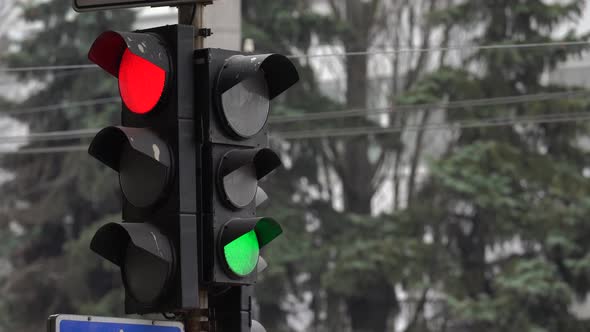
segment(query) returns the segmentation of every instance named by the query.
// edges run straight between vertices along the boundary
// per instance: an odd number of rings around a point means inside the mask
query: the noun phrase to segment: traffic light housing
[[[88,149],[91,155],[118,173],[122,196],[122,222],[107,223],[97,231],[91,242],[91,249],[120,268],[125,290],[125,309],[127,313],[173,312],[199,309],[199,288],[223,286],[247,286],[255,283],[257,271],[266,264],[259,252],[283,232],[279,223],[271,218],[256,216],[256,207],[269,197],[259,186],[260,181],[281,165],[280,157],[268,147],[268,119],[271,102],[299,80],[298,73],[290,59],[278,54],[252,55],[217,49],[193,50],[194,28],[190,26],[174,25],[132,32],[105,32],[97,38],[89,52],[89,59],[117,79],[122,102],[121,126],[109,126],[98,133]]]
[[[218,49],[203,49],[195,51],[195,76],[199,78],[196,84],[196,106],[202,117],[203,159],[203,183],[201,196],[203,200],[203,221],[200,225],[202,237],[202,259],[201,280],[208,285],[243,286],[255,283],[258,267],[264,262],[260,258],[260,250],[282,233],[280,224],[271,218],[256,216],[256,207],[268,197],[259,186],[260,181],[281,165],[280,157],[268,147],[268,119],[271,101],[297,82],[299,78],[296,68],[290,60],[284,56],[276,54],[254,55]]]
[[[120,267],[125,290],[125,309],[127,313],[164,312],[199,308],[198,236],[197,232],[200,178],[199,172],[201,145],[195,131],[200,120],[195,117],[193,55],[194,28],[190,26],[174,25],[132,32],[105,32],[98,37],[89,51],[89,59],[118,79],[122,105],[121,126],[107,127],[98,133],[88,149],[91,155],[118,173],[123,202],[122,223],[108,223],[97,231],[91,242],[91,250]]]

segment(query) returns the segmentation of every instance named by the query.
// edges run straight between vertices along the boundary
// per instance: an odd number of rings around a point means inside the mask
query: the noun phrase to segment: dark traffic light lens
[[[127,247],[123,264],[123,273],[124,281],[133,298],[142,303],[149,304],[155,301],[163,291],[167,282],[169,274],[169,268],[168,264],[150,253],[144,250],[139,249],[130,242]]]
[[[143,114],[152,110],[160,100],[165,87],[166,73],[163,69],[152,63],[134,54],[128,49],[126,49],[121,60],[119,71],[119,88],[121,97],[126,106],[134,113]]]
[[[244,208],[254,200],[258,186],[258,181],[256,177],[255,168],[250,165],[244,166],[223,177],[222,184],[223,192],[230,203],[235,207],[240,208]]]
[[[161,197],[167,186],[169,177],[169,169],[161,163],[133,149],[127,144],[122,148],[119,168],[120,186],[126,199],[136,207],[147,207],[155,203]],[[153,144],[154,154],[159,155],[159,149],[166,148],[157,146]]]
[[[247,138],[255,135],[260,132],[266,123],[270,109],[268,86],[263,74],[259,72],[254,76],[237,84],[222,94],[221,99],[223,115],[227,124],[234,133],[242,137]]]

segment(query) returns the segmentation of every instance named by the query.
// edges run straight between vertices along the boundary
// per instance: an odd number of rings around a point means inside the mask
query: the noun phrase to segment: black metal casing
[[[270,101],[294,84],[299,78],[295,67],[286,57],[276,54],[255,55],[219,49],[195,50],[196,108],[201,115],[201,123],[200,134],[203,139],[202,161],[203,169],[202,195],[203,203],[203,217],[199,232],[202,236],[200,251],[202,255],[201,279],[205,284],[233,286],[250,285],[256,282],[257,270],[245,276],[238,276],[231,272],[222,256],[224,232],[241,233],[251,230],[256,224],[256,200],[251,189],[258,186],[258,181],[281,165],[280,159],[273,150],[268,149],[268,112],[264,123],[260,121],[265,113],[270,111]],[[236,170],[240,173],[232,184],[233,196],[227,194],[228,188],[222,184],[227,173]],[[246,132],[256,132],[252,135],[244,135],[236,131],[235,125],[251,126]],[[233,109],[224,109],[222,98],[228,92],[225,97]],[[233,124],[228,118],[228,114],[235,117]],[[249,224],[240,231],[240,223]],[[275,223],[279,231],[272,236],[280,235],[280,226]],[[258,131],[251,128],[261,128]]]
[[[155,65],[166,73],[162,95],[155,105],[151,104],[138,114],[132,112],[122,103],[122,126],[105,128],[97,134],[89,149],[90,154],[119,173],[123,202],[122,223],[110,223],[97,230],[90,247],[100,255],[120,267],[125,285],[125,309],[127,313],[175,312],[199,309],[199,288],[207,288],[214,304],[211,312],[221,314],[225,306],[219,303],[218,287],[233,289],[227,300],[233,302],[251,298],[245,290],[236,290],[256,283],[257,271],[251,258],[282,232],[280,225],[271,218],[256,217],[256,206],[267,197],[258,186],[259,181],[281,165],[279,156],[268,148],[268,117],[271,101],[299,80],[295,67],[286,57],[276,54],[254,55],[219,49],[193,49],[194,30],[192,26],[172,25],[128,33],[109,31],[98,37],[90,51],[89,59],[117,78],[135,77],[133,73],[127,75],[129,67],[120,67],[124,54],[138,63]],[[247,269],[232,268],[223,255],[223,247],[253,230],[259,247],[232,253],[250,264]],[[130,87],[141,87],[126,102],[145,99],[143,85],[137,84]],[[250,307],[241,306],[239,312],[241,322],[249,322]],[[162,71],[156,71],[159,79]]]
[[[268,143],[268,135],[267,126],[258,134],[248,139],[237,139],[229,134],[218,111],[215,90],[219,72],[222,68],[226,59],[232,56],[243,54],[239,52],[217,49],[203,49],[195,51],[195,76],[201,78],[196,83],[196,90],[197,110],[201,112],[202,121],[203,153],[203,184],[202,188],[203,206],[203,220],[200,224],[202,228],[202,241],[200,250],[203,262],[201,271],[203,283],[243,285],[254,283],[256,279],[256,272],[241,280],[230,278],[224,266],[223,260],[218,254],[217,245],[217,237],[221,228],[229,220],[236,217],[253,218],[256,214],[254,201],[240,210],[233,209],[225,202],[217,184],[218,168],[222,158],[226,153],[234,149],[245,149],[264,148]]]
[[[161,294],[154,303],[147,305],[141,303],[131,296],[126,285],[125,309],[127,313],[143,313],[176,311],[180,309],[194,309],[199,307],[198,236],[197,227],[200,197],[200,165],[201,141],[196,131],[201,120],[195,117],[193,50],[194,27],[182,25],[171,25],[134,32],[155,35],[163,44],[169,56],[170,69],[162,99],[151,112],[144,114],[131,113],[122,102],[122,121],[123,131],[134,132],[124,128],[142,128],[139,132],[148,130],[159,138],[167,146],[170,156],[169,183],[156,202],[146,207],[135,206],[123,195],[122,225],[129,223],[146,223],[155,227],[169,242],[173,250],[170,278]],[[103,161],[121,152],[106,141],[102,144],[98,141],[92,154]],[[117,246],[116,232],[99,238],[92,244],[95,251],[108,251],[107,246]],[[141,139],[141,135],[132,135],[125,133],[129,141]],[[148,141],[142,143],[148,149],[156,144]],[[143,189],[139,186],[136,191],[140,193]],[[149,234],[156,239],[155,231]],[[144,278],[150,278],[149,272]],[[120,253],[123,248],[116,248]]]
[[[145,116],[123,111],[122,116],[122,125],[133,127],[150,127],[168,143],[173,155],[173,179],[169,193],[154,209],[138,209],[127,202],[123,207],[123,220],[128,221],[147,221],[157,226],[171,241],[175,250],[176,270],[170,282],[168,292],[162,297],[158,311],[185,309],[194,309],[199,307],[198,290],[198,235],[197,231],[199,194],[198,190],[200,182],[200,146],[195,131],[195,110],[193,65],[192,61],[194,30],[193,26],[173,25],[142,31],[158,34],[165,42],[170,52],[173,78],[159,110]],[[140,305],[128,296],[126,306]],[[145,312],[155,312],[152,307]]]

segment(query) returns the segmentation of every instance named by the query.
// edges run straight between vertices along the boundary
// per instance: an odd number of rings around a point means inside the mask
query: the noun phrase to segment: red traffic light
[[[121,96],[127,107],[134,113],[143,114],[152,110],[161,98],[165,85],[166,74],[164,70],[148,61],[134,54],[127,49],[123,55],[119,69],[119,88]]]
[[[168,53],[162,41],[154,35],[146,33],[132,33],[108,31],[100,35],[93,44],[88,55],[89,59],[111,74],[119,79],[119,88],[121,97],[124,103],[131,112],[144,115],[154,109],[162,98],[167,85],[170,68]]]

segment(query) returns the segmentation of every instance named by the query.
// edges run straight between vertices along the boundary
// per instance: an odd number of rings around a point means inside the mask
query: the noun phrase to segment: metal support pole
[[[193,47],[196,49],[204,48],[204,39],[208,35],[203,33],[204,31],[204,12],[205,6],[213,3],[213,0],[200,0],[196,3],[191,5],[182,5],[178,6],[178,23],[180,24],[191,25],[195,27],[195,33]],[[207,289],[203,288],[199,290],[200,308],[185,313],[184,320],[185,328],[185,332],[201,332],[210,331],[209,317],[208,314],[209,309],[208,302],[208,293]]]
[[[194,48],[197,49],[204,48],[204,40],[208,35],[204,32],[206,32],[204,25],[204,14],[205,6],[213,3],[213,0],[203,0],[191,5],[182,5],[178,6],[178,20],[179,24],[191,25],[195,27],[195,33]]]
[[[207,332],[211,331],[209,322],[208,293],[206,289],[200,289],[199,291],[200,309],[189,311],[184,314],[184,318],[185,332]]]
[[[210,323],[215,332],[251,332],[252,324],[252,302],[253,290],[252,286],[235,286],[230,288],[226,291],[219,295],[211,298],[210,311],[213,315],[212,319]]]
[[[202,331],[211,331],[210,323],[209,318],[209,306],[208,293],[207,289],[203,289],[205,288],[199,290],[199,295],[201,312],[200,321],[200,327]],[[187,332],[191,332],[189,331],[184,331]]]
[[[196,49],[204,48],[204,39],[209,35],[205,33],[204,22],[204,14],[205,6],[213,3],[213,0],[200,0],[196,3],[191,5],[182,5],[178,6],[178,23],[180,24],[191,25],[195,27],[195,33],[193,47]],[[186,312],[184,316],[185,332],[207,332],[211,331],[211,326],[209,318],[208,290],[202,287],[199,291],[200,308],[192,311]]]
[[[200,309],[196,309],[198,310],[193,310],[186,313],[184,318],[185,332],[201,332],[201,314]]]

